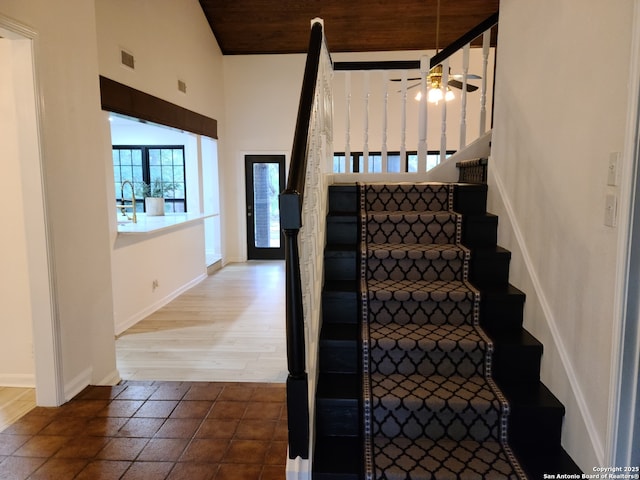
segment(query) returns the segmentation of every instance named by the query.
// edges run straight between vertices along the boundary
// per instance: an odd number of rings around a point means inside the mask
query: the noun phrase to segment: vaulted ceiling
[[[426,50],[444,47],[498,10],[500,0],[440,0],[439,36],[436,35],[438,0],[199,0],[203,10],[224,55],[253,54],[300,53],[307,51],[311,19],[318,17],[324,19],[325,31],[330,50],[334,52],[345,52],[411,50]]]

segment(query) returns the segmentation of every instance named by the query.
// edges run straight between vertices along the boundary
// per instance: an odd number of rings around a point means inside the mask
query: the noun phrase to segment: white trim
[[[176,298],[180,295],[201,282],[209,275],[205,272],[183,285],[166,296],[162,298],[125,320],[117,323],[115,326],[115,334],[116,336],[121,334],[131,327],[167,304]]]
[[[297,457],[291,460],[287,454],[286,475],[286,480],[311,480],[311,463],[309,459],[302,459],[301,457]]]
[[[35,375],[31,374],[2,374],[0,377],[0,384],[4,387],[35,388]]]
[[[557,351],[567,376],[572,392],[580,411],[599,465],[604,465],[604,448],[598,436],[596,426],[587,406],[587,401],[577,381],[577,376],[561,335],[558,329],[556,321],[537,274],[531,257],[526,247],[524,237],[505,189],[504,184],[500,176],[496,173],[496,169],[489,168],[489,174],[492,178],[504,207],[518,246],[521,252],[523,261],[542,309],[543,314],[553,339]]]
[[[635,371],[626,376],[623,369],[627,323],[638,319],[628,318],[633,309],[629,301],[630,274],[634,269],[637,275],[638,265],[631,265],[632,235],[640,233],[632,224],[634,216],[639,213],[634,211],[634,200],[640,193],[637,181],[640,148],[638,134],[640,96],[640,0],[634,0],[629,76],[628,81],[628,106],[626,127],[622,157],[622,170],[619,197],[619,222],[616,263],[616,277],[612,340],[612,371],[610,383],[608,426],[606,441],[606,465],[630,465],[632,440],[631,436],[633,432],[630,427],[626,436],[621,430],[621,421],[633,424],[638,378],[638,364],[635,365]],[[636,327],[638,332],[634,348],[636,359],[640,348],[640,328]],[[631,399],[623,412],[623,386]]]
[[[88,367],[81,372],[69,382],[65,384],[65,401],[69,401],[81,392],[86,387],[91,384],[92,372],[92,367]]]
[[[95,383],[95,385],[108,385],[110,386],[118,384],[121,380],[121,377],[118,370],[116,368],[102,379]]]
[[[34,349],[35,353],[35,368],[36,400],[38,405],[47,406],[56,406],[64,403],[64,396],[62,362],[62,352],[60,334],[60,323],[55,285],[55,268],[51,230],[51,222],[48,214],[46,198],[47,192],[43,161],[46,155],[43,141],[44,107],[44,99],[40,85],[38,68],[39,46],[39,39],[37,31],[12,19],[0,14],[0,29],[5,37],[14,40],[22,39],[30,41],[33,80],[38,154],[38,167],[40,175],[40,191],[42,195],[41,213],[44,225],[44,246],[48,279],[47,294],[39,293],[48,298],[37,299],[42,303],[48,302],[48,313],[35,318],[33,324]]]

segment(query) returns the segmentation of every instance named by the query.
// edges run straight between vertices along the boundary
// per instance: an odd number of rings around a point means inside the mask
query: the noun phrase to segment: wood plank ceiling
[[[301,53],[307,50],[311,19],[319,17],[324,19],[325,29],[330,51],[337,52],[416,50],[431,50],[444,47],[498,10],[500,0],[441,0],[439,38],[436,46],[437,0],[203,0],[199,1],[224,55]]]

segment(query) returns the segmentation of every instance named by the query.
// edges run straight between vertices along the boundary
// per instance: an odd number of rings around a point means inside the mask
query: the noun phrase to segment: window
[[[418,156],[416,151],[406,152],[406,156],[404,160],[404,168],[401,169],[401,158],[399,152],[387,152],[387,172],[399,172],[403,171],[412,172],[418,172]],[[347,171],[351,171],[362,172],[364,167],[363,162],[364,157],[363,152],[351,152],[348,165],[345,163],[345,152],[335,152],[333,159],[333,173],[343,173]],[[368,172],[373,173],[378,173],[382,172],[382,156],[381,152],[369,152],[369,159]],[[439,162],[440,152],[430,150],[427,154],[427,171],[436,166]],[[445,153],[447,157],[456,152],[453,150],[449,150]],[[357,167],[352,170],[352,166]]]
[[[114,173],[115,198],[126,204],[131,204],[131,194],[128,187],[122,188],[122,183],[128,180],[134,184],[136,199],[142,199],[145,195],[145,184],[160,190],[165,199],[165,212],[187,212],[185,173],[184,146],[113,146],[112,150]],[[136,205],[136,212],[144,212],[144,202],[140,201]]]

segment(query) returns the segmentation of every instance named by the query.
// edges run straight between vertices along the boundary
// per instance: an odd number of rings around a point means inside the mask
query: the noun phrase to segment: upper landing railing
[[[493,92],[493,66],[495,62],[495,49],[491,48],[491,40],[497,29],[498,13],[495,13],[432,57],[425,55],[417,60],[348,62],[335,62],[335,147],[341,151],[332,170],[339,172],[425,172],[439,163],[451,153],[462,149],[490,129]],[[437,104],[430,102],[435,85],[439,85],[442,98]],[[482,48],[471,48],[472,44]]]

